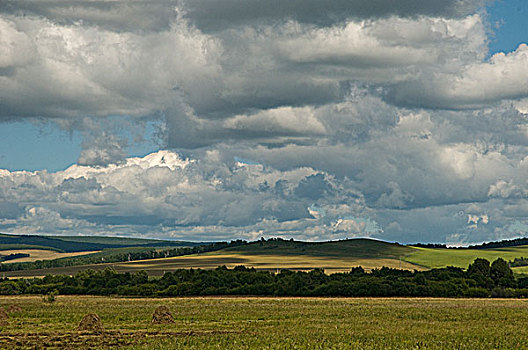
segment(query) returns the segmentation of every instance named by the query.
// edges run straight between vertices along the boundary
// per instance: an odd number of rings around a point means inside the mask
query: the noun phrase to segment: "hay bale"
[[[96,314],[91,313],[84,316],[79,325],[77,329],[79,331],[85,331],[97,333],[102,333],[104,330],[100,319],[98,315]]]
[[[14,305],[10,305],[7,309],[7,312],[10,313],[15,313],[23,311],[21,310],[23,309],[19,306],[15,304],[12,304]]]
[[[169,310],[168,307],[164,306],[159,306],[154,312],[152,319],[152,323],[157,324],[168,324],[173,323],[175,322],[172,315]]]
[[[8,314],[4,308],[0,308],[0,326],[5,326],[9,325],[9,318]]]

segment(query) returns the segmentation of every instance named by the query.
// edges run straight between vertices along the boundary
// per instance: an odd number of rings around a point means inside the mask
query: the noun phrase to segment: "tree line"
[[[520,257],[520,258],[517,257],[510,261],[509,262],[509,266],[512,267],[528,266],[528,258],[524,257]]]
[[[24,253],[10,253],[12,254],[4,255],[0,255],[0,262],[12,260],[23,258],[30,257],[30,254]]]
[[[222,266],[213,270],[191,269],[181,269],[165,273],[161,278],[150,278],[144,270],[134,273],[118,273],[110,268],[101,271],[87,270],[80,272],[73,276],[61,275],[49,275],[42,278],[22,279],[0,279],[0,294],[6,295],[25,294],[43,294],[56,293],[64,295],[112,295],[135,296],[191,296],[224,295],[287,296],[401,297],[528,297],[528,277],[515,278],[511,269],[506,261],[500,258],[491,263],[485,259],[477,259],[465,270],[455,267],[450,267],[421,271],[411,271],[395,269],[385,267],[367,272],[361,267],[352,268],[349,272],[327,275],[321,268],[306,272],[282,270],[278,273],[240,266],[230,269]]]
[[[449,246],[443,243],[420,243],[410,244],[413,246],[425,248],[442,249],[467,250],[468,249],[484,249],[499,248],[517,246],[524,245],[528,245],[528,240],[527,236],[522,238],[510,239],[498,241],[487,242],[476,245],[462,246],[461,247],[455,246]]]

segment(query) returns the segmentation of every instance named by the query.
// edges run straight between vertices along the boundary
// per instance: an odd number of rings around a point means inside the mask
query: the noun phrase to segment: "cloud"
[[[480,17],[475,15],[460,19],[421,18],[417,19],[395,18],[381,19],[370,22],[349,22],[344,25],[312,29],[300,27],[301,35],[283,41],[278,44],[280,51],[292,61],[298,63],[307,63],[332,64],[346,67],[371,68],[394,68],[421,65],[426,66],[440,63],[444,60],[454,59],[454,53],[447,53],[448,49],[458,46],[462,40],[467,44],[466,51],[468,57],[476,51],[483,42],[482,24]],[[475,37],[469,38],[472,33]]]
[[[286,107],[274,109],[259,112],[249,116],[243,115],[239,115],[229,119],[225,120],[224,125],[227,129],[235,130],[238,132],[242,131],[245,135],[249,132],[261,134],[276,134],[295,135],[326,134],[325,126],[315,117],[313,108],[307,107],[298,108]]]
[[[523,43],[514,52],[488,55],[489,30],[483,0],[434,1],[340,0],[324,3],[317,1],[195,0],[191,1],[82,1],[3,1],[0,6],[0,121],[26,120],[52,123],[69,132],[80,131],[84,141],[76,164],[62,171],[12,172],[0,169],[0,229],[11,232],[67,232],[67,225],[92,235],[106,232],[194,239],[255,238],[264,235],[281,235],[312,240],[364,236],[404,241],[472,242],[519,234],[528,212],[526,172],[528,141],[528,125],[526,117],[528,48]],[[158,122],[164,150],[142,157],[129,159],[127,149],[141,139],[147,122]]]
[[[263,146],[251,149],[239,149],[232,146],[223,146],[223,152],[238,152],[245,158],[254,159],[279,169],[289,169],[307,164],[316,169],[322,170],[340,178],[348,177],[365,196],[370,205],[391,206],[401,208],[432,205],[443,205],[461,202],[480,201],[487,200],[489,186],[502,177],[511,177],[514,173],[522,176],[522,171],[516,164],[519,155],[507,155],[503,151],[483,148],[476,142],[470,141],[470,133],[465,135],[466,141],[450,140],[446,143],[441,137],[442,133],[450,131],[452,127],[442,119],[437,122],[426,114],[419,117],[412,114],[401,116],[399,123],[387,130],[371,131],[371,135],[363,135],[355,139],[349,136],[349,141],[321,142],[315,145],[299,145],[291,144],[278,148],[270,148]]]
[[[104,165],[124,159],[126,155],[124,148],[126,145],[123,140],[119,140],[113,135],[108,135],[104,132],[94,137],[84,137],[83,144],[84,148],[81,152],[77,161],[81,165]]]
[[[508,227],[528,212],[528,205],[493,199],[472,198],[474,184],[467,191],[466,186],[483,180],[476,178],[469,180],[454,171],[452,183],[445,187],[439,186],[437,176],[426,180],[430,190],[424,193],[417,181],[425,181],[414,176],[416,168],[389,174],[393,181],[383,188],[382,179],[371,181],[361,175],[355,179],[331,175],[331,169],[324,171],[293,164],[282,170],[256,162],[232,160],[229,165],[223,161],[222,151],[211,151],[198,159],[186,159],[171,151],[160,151],[141,158],[128,158],[124,162],[102,166],[88,166],[74,165],[63,171],[11,172],[4,169],[0,175],[0,203],[4,210],[0,219],[0,229],[6,232],[71,234],[71,229],[83,234],[128,234],[196,240],[228,239],[234,237],[253,239],[263,236],[281,236],[312,240],[336,239],[350,237],[371,237],[408,242],[446,240],[455,232],[467,242],[498,238],[501,228]],[[377,158],[378,166],[384,166],[386,159]],[[356,166],[365,167],[365,163],[354,161]],[[482,185],[476,190],[488,188]]]
[[[294,20],[303,23],[315,24],[323,26],[352,19],[373,19],[393,16],[404,17],[432,16],[437,17],[460,17],[472,13],[486,2],[478,0],[423,1],[415,0],[405,0],[395,3],[389,0],[355,0],[351,1],[337,0],[326,4],[316,0],[295,0],[286,2],[278,0],[265,1],[251,0],[195,0],[186,2],[186,13],[198,27],[207,31],[224,30],[229,27],[249,25],[256,23],[272,23],[284,18]],[[212,12],[216,16],[210,16]]]
[[[454,66],[485,56],[485,32],[481,17],[477,15],[449,18],[433,17],[376,17],[368,21],[353,18],[346,21],[332,21],[321,27],[298,21],[281,11],[276,12],[282,20],[272,23],[249,22],[241,28],[208,33],[193,25],[193,12],[180,3],[163,3],[170,8],[164,18],[169,16],[168,24],[141,31],[133,30],[122,23],[131,22],[129,10],[134,12],[132,18],[152,18],[139,10],[141,3],[89,3],[85,5],[64,6],[62,2],[53,2],[48,7],[24,2],[9,2],[1,16],[3,62],[1,115],[3,119],[24,117],[77,118],[114,115],[167,117],[169,128],[176,129],[181,125],[203,129],[203,123],[261,110],[324,104],[342,100],[348,93],[349,81],[373,84],[391,84],[415,78],[416,74],[428,68]],[[114,27],[96,20],[61,20],[57,14],[80,7],[100,13],[91,17],[122,18]],[[230,6],[228,2],[212,1],[195,6]],[[423,8],[442,7],[427,1]],[[346,3],[351,12],[356,13],[354,5]],[[222,123],[217,123],[217,133],[222,133]],[[26,103],[20,103],[18,96],[26,96]],[[301,10],[307,6],[289,5]],[[261,6],[259,2],[251,2],[252,6]]]
[[[44,207],[27,207],[24,214],[15,220],[0,219],[0,227],[7,227],[12,226],[16,227],[16,232],[33,233],[47,233],[51,232],[58,233],[70,233],[77,230],[91,230],[96,225],[83,220],[63,218],[59,213]]]
[[[60,25],[69,25],[81,23],[90,26],[97,26],[118,32],[129,31],[158,31],[168,29],[172,21],[177,1],[135,1],[131,2],[125,1],[84,1],[80,2],[72,1],[51,0],[31,1],[24,0],[19,1],[5,0],[0,5],[0,10],[9,15],[42,17]]]
[[[13,202],[26,210],[13,220],[13,214],[0,223],[0,227],[11,232],[36,232],[61,233],[69,226],[87,233],[102,231],[115,232],[124,226],[133,227],[136,231],[151,234],[162,227],[180,231],[194,227],[203,227],[205,233],[216,227],[242,232],[242,228],[259,227],[259,231],[271,234],[272,227],[265,228],[262,222],[274,222],[273,228],[282,227],[292,235],[301,234],[292,228],[319,226],[321,234],[332,229],[330,222],[342,216],[363,213],[361,204],[343,207],[336,212],[331,208],[333,204],[327,201],[335,190],[343,185],[333,179],[325,180],[324,176],[310,168],[300,168],[282,172],[256,164],[235,163],[230,167],[217,163],[201,165],[203,161],[184,159],[174,152],[160,151],[141,158],[130,158],[121,163],[104,166],[90,166],[74,165],[65,170],[53,173],[41,172],[15,172],[3,171],[0,177],[0,202],[7,207]],[[316,223],[307,209],[313,203],[320,203],[324,207],[330,206],[325,217]],[[312,187],[322,185],[323,189],[316,195],[308,190]],[[210,237],[198,235],[187,238],[206,239]]]
[[[521,196],[526,196],[528,193],[524,191],[516,185],[509,181],[500,180],[491,185],[488,192],[488,196],[492,197],[496,197],[507,198]]]
[[[518,111],[519,112],[526,115],[527,113],[528,115],[528,98],[524,99],[522,99],[518,101],[515,102],[517,103],[514,103],[515,106]]]
[[[469,64],[460,71],[453,73],[438,73],[430,75],[428,79],[424,77],[417,82],[406,82],[396,86],[392,92],[390,99],[400,104],[414,105],[433,108],[464,108],[473,109],[492,104],[505,99],[515,100],[528,97],[528,45],[522,43],[515,51],[507,54],[501,52],[492,56],[488,62],[476,63]]]
[[[2,70],[12,73],[0,75],[2,100],[0,104],[1,118],[32,117],[67,118],[91,116],[126,115],[139,116],[151,114],[159,110],[165,110],[177,96],[179,89],[192,90],[189,84],[203,84],[205,76],[211,77],[217,68],[214,61],[219,49],[214,40],[189,27],[184,20],[174,24],[164,31],[151,33],[114,32],[100,27],[84,26],[80,24],[62,25],[41,17],[3,15],[0,19],[2,31]],[[25,96],[25,103],[20,102],[19,96]],[[18,57],[31,57],[22,61]]]
[[[88,25],[95,25],[118,31],[156,31],[165,29],[170,26],[173,11],[181,11],[200,29],[206,31],[218,31],[231,27],[274,22],[286,18],[300,22],[324,26],[349,19],[371,19],[394,16],[403,17],[412,17],[423,16],[455,18],[471,14],[487,2],[483,0],[449,0],[440,2],[432,0],[402,0],[397,4],[389,0],[356,0],[350,1],[340,0],[324,3],[314,0],[295,0],[287,2],[276,0],[261,1],[253,0],[196,0],[183,2],[178,0],[148,1],[109,1],[105,2],[95,1],[72,2],[53,0],[30,1],[22,0],[5,0],[0,7],[3,12],[14,14],[27,14],[44,17],[60,24],[84,23]]]

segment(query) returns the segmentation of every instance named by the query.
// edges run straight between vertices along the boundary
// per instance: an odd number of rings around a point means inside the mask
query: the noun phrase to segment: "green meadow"
[[[429,268],[439,268],[448,266],[452,266],[465,268],[477,258],[484,258],[490,261],[496,260],[498,258],[502,258],[508,261],[521,257],[528,257],[528,246],[525,245],[521,246],[498,248],[480,249],[456,249],[434,248],[430,248],[412,247],[413,251],[406,255],[404,259],[408,262]],[[513,267],[514,272],[528,272],[525,267]]]

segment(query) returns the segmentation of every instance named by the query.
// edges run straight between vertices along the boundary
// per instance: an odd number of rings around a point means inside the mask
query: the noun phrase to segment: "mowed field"
[[[506,349],[525,348],[528,343],[528,332],[522,331],[528,327],[528,300],[472,299],[452,299],[288,298],[186,298],[144,299],[74,296],[58,296],[53,304],[46,303],[36,296],[13,297],[0,297],[0,306],[18,305],[23,310],[10,313],[7,325],[0,326],[0,348],[32,349],[39,348],[53,349],[74,348],[180,349],[422,349]],[[104,330],[102,334],[76,331],[76,327],[86,313],[99,314]],[[152,312],[160,305],[168,306],[176,323],[165,325],[151,324]]]

